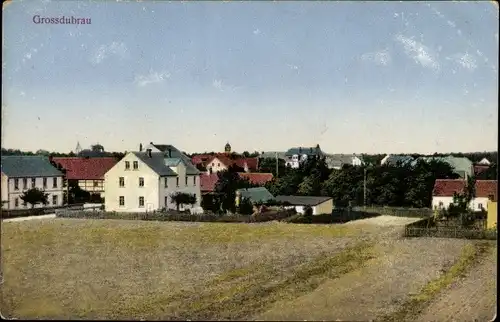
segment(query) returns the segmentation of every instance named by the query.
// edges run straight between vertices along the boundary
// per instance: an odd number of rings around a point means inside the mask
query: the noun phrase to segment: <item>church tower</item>
[[[78,140],[77,145],[74,152],[77,156],[82,150],[81,146]]]
[[[224,152],[227,154],[231,154],[231,144],[230,146],[229,141],[225,146]]]

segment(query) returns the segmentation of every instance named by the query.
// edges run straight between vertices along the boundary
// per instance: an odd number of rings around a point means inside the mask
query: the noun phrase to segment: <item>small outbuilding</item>
[[[317,196],[277,196],[276,201],[289,204],[286,208],[294,208],[299,213],[303,214],[307,206],[312,207],[313,215],[326,214],[331,214],[333,210],[333,200],[331,197]]]

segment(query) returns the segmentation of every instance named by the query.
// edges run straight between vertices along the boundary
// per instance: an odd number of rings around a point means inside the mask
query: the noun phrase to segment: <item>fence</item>
[[[353,210],[361,211],[370,213],[374,213],[382,215],[404,217],[425,218],[433,215],[432,209],[428,208],[413,208],[391,207],[384,207],[370,206],[362,207],[364,206],[353,207]]]
[[[177,212],[173,211],[167,212],[157,212],[125,213],[99,211],[71,210],[61,210],[56,213],[56,216],[62,218],[98,219],[138,220],[153,221],[178,221],[201,222],[217,222],[250,223],[263,222],[283,219],[291,216],[296,213],[290,210],[280,211],[270,211],[255,215],[241,215],[237,214],[233,215],[201,214],[194,214]]]
[[[67,205],[54,207],[38,208],[23,209],[5,210],[0,210],[1,218],[3,219],[14,218],[34,216],[39,216],[56,212],[62,209],[83,209],[84,205],[82,204],[74,204],[72,205]]]

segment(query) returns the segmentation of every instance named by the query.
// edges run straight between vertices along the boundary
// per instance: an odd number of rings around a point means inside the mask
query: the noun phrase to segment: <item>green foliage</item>
[[[484,171],[477,174],[476,179],[481,180],[497,180],[497,176],[498,174],[497,169],[497,165],[496,163],[492,163],[488,168],[488,169]]]
[[[307,217],[311,217],[313,215],[313,211],[312,207],[309,206],[305,206],[304,209],[304,216]]]
[[[195,194],[192,194],[180,192],[178,192],[171,194],[172,201],[176,204],[177,211],[178,210],[179,210],[180,205],[191,205],[195,204],[197,200]]]
[[[264,173],[272,173],[276,178],[276,176],[281,177],[285,175],[288,171],[290,169],[286,167],[286,162],[282,159],[275,160],[277,159],[275,158],[260,158],[259,161],[259,172]],[[278,163],[278,173],[276,173],[276,163]]]
[[[204,210],[205,211],[209,211],[213,213],[218,213],[221,209],[221,204],[220,197],[212,194],[202,195],[201,206]]]
[[[252,184],[245,178],[241,178],[238,174],[238,169],[234,167],[230,167],[229,169],[224,171],[218,172],[218,180],[216,184],[215,189],[216,193],[218,193],[221,199],[221,207],[224,212],[228,211],[235,212],[236,210],[235,202],[236,196],[236,190],[244,188],[251,188]]]
[[[249,215],[253,214],[253,206],[251,201],[247,198],[242,198],[239,205],[239,213],[240,213],[244,215]]]
[[[90,202],[91,200],[91,194],[88,192],[80,188],[77,180],[69,180],[69,204],[82,203]]]
[[[44,193],[45,192],[37,188],[33,188],[26,191],[22,194],[20,198],[25,202],[30,204],[32,208],[37,204],[42,204],[46,205],[48,202],[48,194]]]

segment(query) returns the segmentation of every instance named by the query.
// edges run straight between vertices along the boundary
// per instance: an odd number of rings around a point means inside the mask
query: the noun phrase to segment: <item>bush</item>
[[[253,214],[253,206],[251,201],[247,198],[242,198],[242,199],[239,205],[239,213],[243,214],[244,215],[249,215]]]

